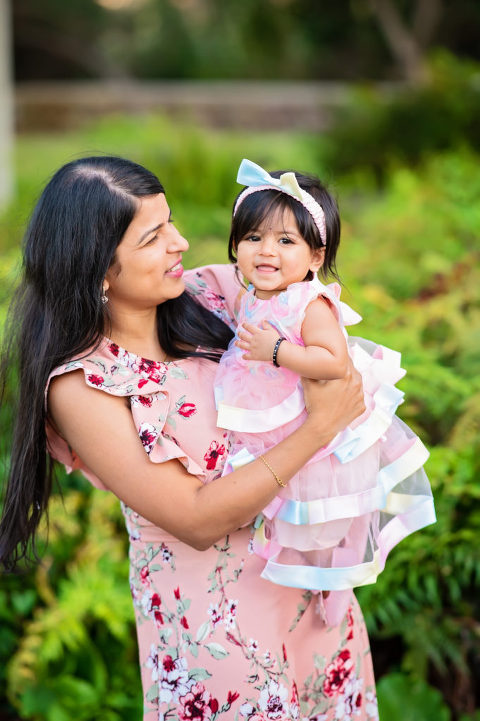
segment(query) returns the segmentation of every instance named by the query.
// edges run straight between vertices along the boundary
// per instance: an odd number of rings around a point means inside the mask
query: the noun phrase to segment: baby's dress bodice
[[[303,395],[298,374],[283,367],[276,367],[271,363],[244,360],[242,356],[244,351],[235,345],[236,336],[221,359],[215,383],[215,395],[219,413],[218,422],[220,426],[230,429],[263,432],[277,427],[297,417],[304,408]],[[315,299],[321,297],[329,304],[343,330],[344,326],[358,323],[362,318],[340,299],[340,287],[336,282],[325,286],[316,276],[313,280],[290,284],[287,289],[267,300],[257,299],[253,285],[242,296],[238,316],[238,327],[245,321],[259,327],[263,321],[267,321],[287,340],[298,345],[304,345],[301,332],[307,307]],[[239,409],[244,409],[246,424],[242,427]]]

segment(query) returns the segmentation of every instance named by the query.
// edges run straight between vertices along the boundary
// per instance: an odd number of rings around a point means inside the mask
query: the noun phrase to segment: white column
[[[12,197],[13,187],[13,154],[14,132],[14,111],[12,65],[11,19],[10,10],[10,0],[0,0],[0,207],[4,206]]]

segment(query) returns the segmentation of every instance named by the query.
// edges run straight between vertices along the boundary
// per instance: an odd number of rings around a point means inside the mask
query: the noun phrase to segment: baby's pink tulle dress
[[[348,338],[343,326],[359,322],[362,318],[339,299],[339,284],[324,285],[315,277],[311,282],[292,283],[284,292],[267,300],[257,299],[252,286],[242,297],[238,321],[259,325],[266,319],[291,342],[303,345],[301,329],[307,305],[318,297],[324,297],[333,310],[344,333],[353,363],[362,375],[366,405],[365,413],[317,453],[264,510],[258,519],[254,545],[256,553],[267,561],[261,576],[282,585],[318,591],[332,591],[324,603],[324,619],[330,626],[343,619],[351,588],[375,582],[392,547],[409,534],[436,520],[430,485],[423,469],[428,453],[421,440],[394,414],[404,395],[394,385],[404,374],[399,353],[361,338]],[[232,342],[220,363],[215,383],[219,427],[231,430],[230,449],[224,472],[228,472],[262,454],[288,435],[302,423],[306,415],[300,378],[296,373],[268,362],[243,360],[241,349]]]

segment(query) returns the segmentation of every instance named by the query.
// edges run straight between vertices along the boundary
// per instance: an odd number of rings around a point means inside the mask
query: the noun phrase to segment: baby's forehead
[[[258,224],[256,229],[263,231],[274,231],[283,232],[286,230],[299,233],[298,225],[294,214],[290,208],[279,206],[270,210]]]

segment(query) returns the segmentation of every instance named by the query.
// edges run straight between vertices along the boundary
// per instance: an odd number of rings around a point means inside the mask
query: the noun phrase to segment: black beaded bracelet
[[[277,361],[277,356],[280,345],[286,338],[284,337],[279,337],[276,342],[273,350],[272,359],[274,366],[279,367],[280,367],[278,362]]]

